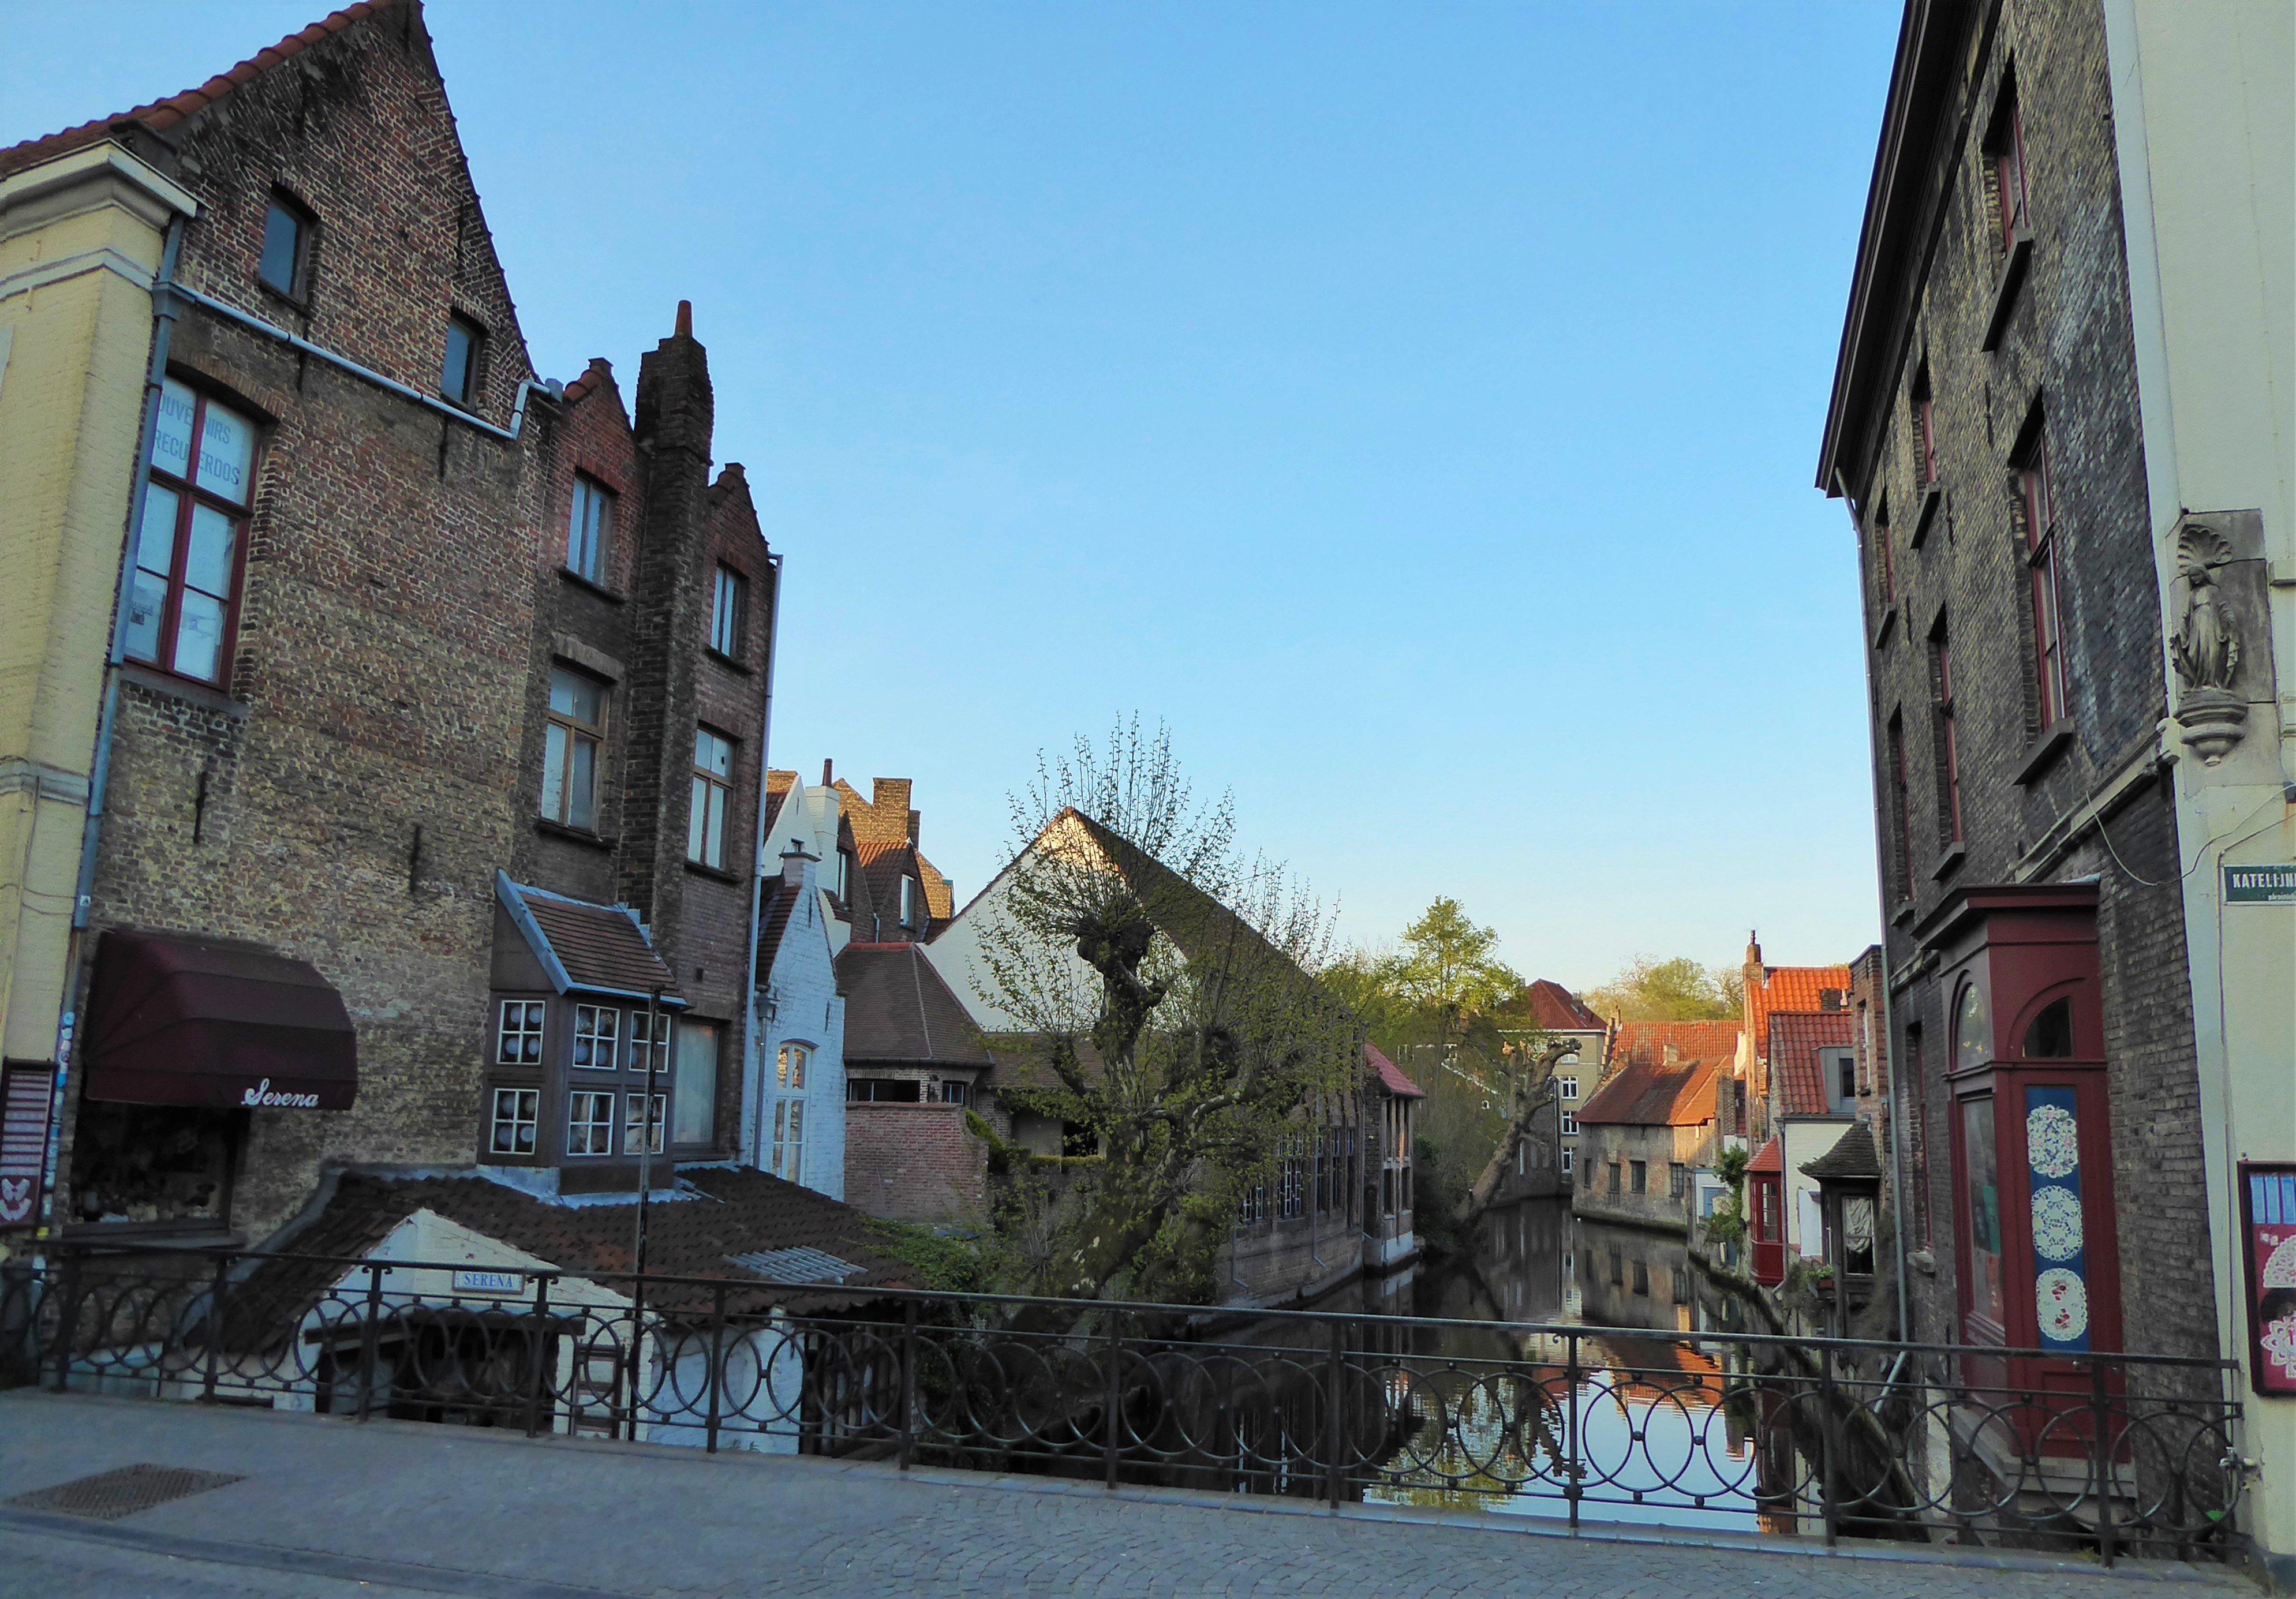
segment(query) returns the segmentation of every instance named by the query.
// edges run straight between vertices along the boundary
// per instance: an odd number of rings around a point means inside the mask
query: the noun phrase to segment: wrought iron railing
[[[2226,1363],[2120,1354],[2054,1356],[1915,1344],[1292,1311],[1215,1314],[1160,1307],[711,1278],[497,1269],[455,1263],[216,1253],[158,1259],[73,1255],[0,1270],[0,1382],[691,1444],[1071,1476],[1350,1501],[1488,1504],[1580,1523],[1620,1521],[1847,1538],[1931,1540],[2211,1558],[2231,1551],[2243,1480]]]

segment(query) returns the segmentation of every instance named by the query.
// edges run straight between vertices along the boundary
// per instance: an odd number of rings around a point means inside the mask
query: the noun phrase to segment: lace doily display
[[[2079,1166],[2078,1129],[2074,1117],[2060,1105],[2044,1104],[2033,1108],[2028,1117],[2028,1158],[2034,1171],[2046,1177],[2062,1178],[2072,1173]]]
[[[2044,1259],[2060,1262],[2072,1259],[2083,1248],[2083,1214],[2079,1198],[2068,1188],[2048,1185],[2037,1187],[2032,1194],[2031,1217],[2035,1251]]]
[[[2289,1315],[2271,1323],[2263,1331],[2259,1341],[2267,1359],[2275,1365],[2290,1380],[2296,1381],[2296,1315]]]
[[[2292,1236],[2280,1242],[2267,1259],[2261,1275],[2260,1288],[2266,1292],[2284,1288],[2296,1288],[2296,1236]]]
[[[2080,1276],[2060,1267],[2042,1272],[2037,1281],[2037,1303],[2041,1337],[2046,1341],[2067,1342],[2079,1339],[2088,1329],[2088,1315],[2085,1285]]]

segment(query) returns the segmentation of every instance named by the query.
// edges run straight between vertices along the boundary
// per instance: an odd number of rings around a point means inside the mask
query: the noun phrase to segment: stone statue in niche
[[[2185,730],[2182,740],[2212,767],[2244,736],[2249,707],[2234,691],[2241,657],[2241,636],[2236,617],[2218,586],[2218,573],[2234,559],[2231,545],[2222,535],[2202,522],[2187,522],[2176,542],[2178,577],[2184,591],[2184,610],[2179,627],[2170,644],[2180,688],[2177,719]]]

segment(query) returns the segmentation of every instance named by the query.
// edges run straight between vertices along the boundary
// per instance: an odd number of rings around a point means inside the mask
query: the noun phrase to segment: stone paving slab
[[[1300,1503],[939,1472],[558,1439],[527,1440],[517,1434],[20,1391],[0,1394],[0,1499],[138,1462],[238,1473],[242,1480],[106,1524],[0,1509],[0,1595],[223,1599],[223,1595],[466,1595],[488,1599],[766,1595],[1024,1595],[1049,1599],[1327,1595],[1589,1596],[1608,1599],[2001,1595],[2001,1599],[2224,1599],[2245,1585],[2218,1570],[2131,1562],[2109,1573],[2087,1562],[1893,1549],[1832,1554],[1763,1546],[1726,1534],[1660,1538],[1639,1530],[1571,1536],[1506,1516],[1370,1507],[1334,1512]]]

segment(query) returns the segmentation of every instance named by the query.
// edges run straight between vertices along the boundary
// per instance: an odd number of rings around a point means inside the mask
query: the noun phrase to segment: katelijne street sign
[[[2296,905],[2296,863],[2263,865],[2225,865],[2223,868],[2224,904]]]

